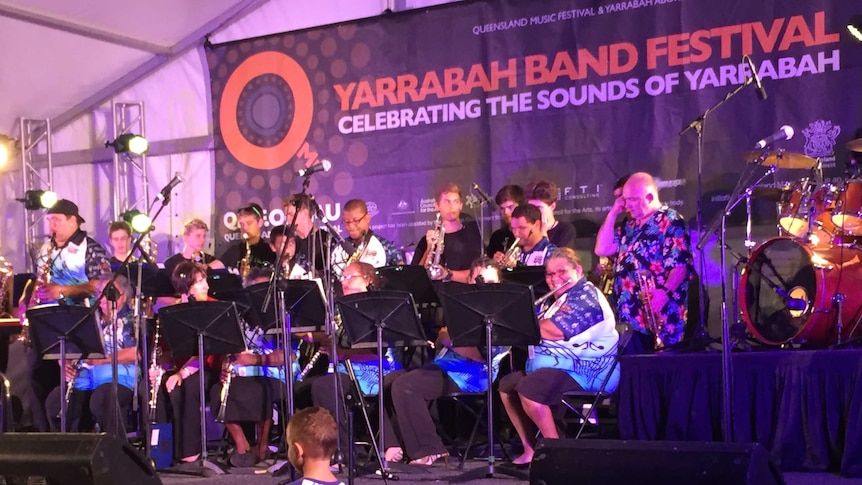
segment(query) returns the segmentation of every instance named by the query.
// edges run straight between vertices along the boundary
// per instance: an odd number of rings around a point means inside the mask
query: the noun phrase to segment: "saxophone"
[[[522,253],[521,247],[519,246],[520,238],[516,238],[510,247],[505,252],[502,259],[502,263],[505,267],[509,268],[513,268],[517,266],[520,262],[520,258]]]
[[[51,277],[51,271],[54,260],[53,253],[56,248],[55,236],[52,232],[50,239],[50,247],[43,266],[39,268],[36,282],[36,286],[33,290],[27,307],[30,308],[30,307],[40,305],[42,301],[38,294],[50,283]]]
[[[231,356],[226,356],[222,364],[222,373],[227,373],[227,375],[221,389],[220,396],[220,403],[216,419],[217,422],[224,423],[225,421],[225,415],[226,409],[234,367]]]
[[[433,230],[437,233],[437,237],[426,261],[425,266],[431,280],[441,280],[445,275],[446,271],[441,264],[441,259],[444,248],[445,229],[442,222],[441,215],[438,213],[436,217],[435,225]]]
[[[607,296],[611,295],[613,291],[614,275],[615,277],[614,268],[614,264],[611,258],[601,257],[599,259],[600,272],[597,286],[600,292]]]
[[[160,334],[160,324],[157,319],[155,331],[152,354],[149,368],[151,372],[155,372],[156,376],[153,381],[150,391],[148,415],[150,424],[157,422],[157,404],[160,387],[165,372],[158,361],[161,355],[161,351],[159,346]]]
[[[0,256],[0,318],[4,318],[11,317],[11,311],[14,304],[11,301],[12,295],[6,293],[6,286],[10,278],[14,278],[14,270],[12,265],[4,257]]]
[[[251,269],[251,250],[249,242],[249,237],[247,233],[243,233],[242,237],[245,242],[245,254],[243,258],[239,261],[238,266],[240,276],[243,282],[246,281]]]
[[[361,243],[357,247],[354,252],[350,255],[345,264],[344,268],[355,262],[360,261],[361,257],[364,255],[367,244],[366,237],[363,235]]]
[[[644,318],[644,323],[647,328],[654,336],[655,349],[662,348],[664,345],[661,339],[662,322],[661,315],[656,312],[652,305],[651,299],[656,287],[653,275],[648,270],[640,270],[636,272],[639,289],[638,296],[642,304],[642,314]]]

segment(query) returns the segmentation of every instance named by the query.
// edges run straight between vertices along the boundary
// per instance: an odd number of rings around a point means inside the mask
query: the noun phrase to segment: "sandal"
[[[448,463],[449,453],[444,453],[440,454],[435,454],[429,455],[413,460],[409,462],[410,465],[427,466],[431,466],[438,460],[442,459],[444,466],[448,468]]]

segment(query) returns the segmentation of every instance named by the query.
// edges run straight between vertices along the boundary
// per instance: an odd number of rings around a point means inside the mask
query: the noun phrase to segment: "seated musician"
[[[166,259],[164,263],[164,269],[171,276],[176,266],[182,262],[194,262],[203,264],[212,269],[224,269],[225,265],[218,259],[203,251],[206,245],[208,230],[208,225],[202,220],[195,218],[185,223],[182,239],[183,239],[183,247],[182,251]]]
[[[536,425],[544,438],[555,439],[559,437],[550,407],[560,404],[564,392],[582,390],[598,390],[606,374],[610,372],[615,355],[618,338],[613,311],[604,296],[584,277],[581,263],[575,251],[569,248],[557,248],[545,263],[547,284],[554,290],[555,301],[539,316],[541,343],[532,347],[525,371],[514,372],[501,379],[499,389],[504,407],[524,447],[524,453],[512,461],[517,465],[525,465],[531,462],[534,452]],[[618,366],[605,389],[613,391],[619,383]]]
[[[409,372],[399,372],[391,386],[392,409],[388,410],[395,425],[395,432],[404,448],[393,446],[386,450],[386,460],[395,461],[402,459],[404,450],[411,459],[410,464],[430,466],[438,460],[448,460],[448,453],[437,432],[427,404],[434,400],[454,392],[486,392],[488,387],[486,357],[483,351],[475,347],[454,347],[447,330],[444,326],[439,332],[435,346],[439,351],[433,362]],[[500,283],[499,266],[492,259],[482,257],[476,260],[470,269],[470,282]],[[492,352],[492,374],[496,376],[500,361],[507,352],[508,347],[493,347]]]
[[[272,369],[264,359],[274,350],[270,342],[266,342],[262,329],[252,327],[243,320],[243,330],[247,351],[230,357],[223,364],[219,383],[210,390],[210,407],[217,416],[222,414],[220,407],[224,406],[223,415],[224,424],[234,443],[235,449],[228,459],[233,467],[250,467],[267,457],[269,432],[272,425],[272,405],[270,377],[279,377],[279,369]],[[244,286],[248,286],[268,281],[273,271],[269,268],[253,268]],[[258,444],[253,450],[242,427],[242,422],[256,422]]]
[[[548,255],[552,253],[557,247],[547,239],[542,230],[542,214],[539,208],[530,204],[522,204],[513,209],[510,226],[511,230],[517,241],[516,248],[507,248],[506,253],[498,252],[494,254],[494,260],[502,264],[506,267],[525,266],[542,266]]]
[[[331,255],[331,259],[333,271],[336,275],[340,275],[344,266],[349,262],[356,261],[367,262],[376,268],[404,264],[403,254],[397,249],[393,243],[371,230],[371,223],[372,215],[369,211],[365,201],[358,199],[352,199],[344,204],[342,219],[348,238],[354,249],[349,255],[341,245],[334,245]]]
[[[92,425],[97,424],[103,432],[123,433],[123,425],[133,398],[133,391],[137,378],[136,365],[136,355],[137,348],[134,315],[128,304],[133,298],[133,292],[128,279],[120,274],[115,280],[114,285],[119,293],[117,303],[117,343],[118,379],[117,395],[119,406],[118,421],[112,419],[111,411],[116,409],[111,401],[112,397],[111,386],[113,378],[112,362],[113,344],[112,333],[111,304],[105,297],[99,298],[99,323],[105,347],[105,358],[85,358],[77,364],[67,361],[65,373],[67,379],[73,379],[67,398],[67,419],[69,423],[67,430],[84,432],[92,430]],[[60,388],[56,387],[49,395],[45,404],[48,415],[51,419],[52,429],[59,429],[60,401]],[[98,295],[103,291],[110,277],[98,281],[96,288]]]

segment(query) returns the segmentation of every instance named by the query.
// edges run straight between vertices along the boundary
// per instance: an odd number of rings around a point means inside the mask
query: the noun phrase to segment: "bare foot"
[[[528,464],[532,461],[533,455],[532,449],[531,451],[526,451],[521,455],[513,459],[512,463],[516,465],[521,465]]]

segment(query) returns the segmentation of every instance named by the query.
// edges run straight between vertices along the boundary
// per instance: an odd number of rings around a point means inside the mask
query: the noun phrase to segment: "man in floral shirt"
[[[623,187],[623,196],[615,201],[597,235],[596,254],[601,257],[617,254],[614,264],[615,275],[613,291],[617,301],[618,320],[632,324],[636,332],[632,343],[641,351],[677,343],[682,339],[687,313],[688,287],[693,271],[689,237],[683,216],[660,202],[656,183],[651,175],[641,172],[632,175]],[[648,300],[658,322],[658,336],[649,327],[641,294],[642,290],[638,276],[639,272],[654,280],[655,288]],[[621,227],[614,229],[615,219],[625,210],[629,211],[630,219]]]

